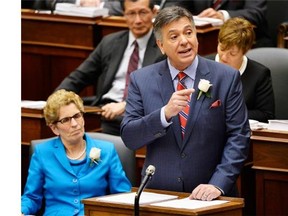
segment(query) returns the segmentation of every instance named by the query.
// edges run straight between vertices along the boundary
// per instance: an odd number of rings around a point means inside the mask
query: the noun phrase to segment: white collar
[[[240,74],[241,76],[244,72],[247,66],[248,59],[247,58],[245,54],[243,57],[242,63],[239,69]],[[217,62],[221,62],[219,60],[219,56],[218,53],[215,57],[215,61]]]
[[[136,40],[138,44],[140,50],[146,47],[147,47],[147,45],[152,33],[152,27],[149,32],[145,35],[143,37],[139,38],[136,39],[130,30],[129,33],[128,47],[132,46],[133,42]]]

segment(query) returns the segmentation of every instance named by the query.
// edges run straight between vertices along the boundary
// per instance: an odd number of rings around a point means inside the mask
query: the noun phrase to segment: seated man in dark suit
[[[248,20],[257,27],[255,31],[256,33],[256,42],[255,47],[273,46],[271,35],[269,35],[268,23],[265,15],[267,12],[267,0],[236,0],[238,1],[230,0],[184,0],[182,1],[164,0],[165,4],[162,7],[166,7],[177,4],[178,5],[186,8],[194,15],[202,17],[208,17],[222,19],[224,22],[233,17],[242,17]]]
[[[125,109],[126,104],[124,95],[126,82],[126,77],[129,60],[134,48],[133,42],[136,40],[139,47],[139,59],[137,68],[149,65],[165,58],[161,53],[156,43],[152,29],[152,20],[155,14],[154,5],[152,0],[125,0],[123,4],[126,20],[129,30],[119,32],[107,35],[102,40],[96,48],[90,55],[78,68],[65,78],[62,82],[56,89],[64,89],[71,90],[78,93],[84,88],[97,82],[96,96],[91,105],[102,106],[103,111],[102,114],[103,119],[101,126],[103,132],[116,135],[120,135],[120,125]]]
[[[255,38],[255,34],[253,29],[253,25],[248,21],[242,18],[236,18],[236,17],[228,20],[220,29],[218,39],[217,55],[211,55],[207,57],[228,65],[240,71],[243,88],[243,92],[248,112],[249,119],[253,119],[262,122],[268,122],[269,119],[275,119],[275,104],[270,69],[259,63],[247,58],[245,55],[250,48],[251,48]]]

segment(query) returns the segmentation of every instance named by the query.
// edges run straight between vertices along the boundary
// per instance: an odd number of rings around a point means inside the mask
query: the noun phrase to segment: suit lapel
[[[190,108],[188,120],[186,127],[185,134],[182,147],[184,148],[191,135],[196,123],[204,100],[207,99],[203,95],[197,100],[198,95],[199,91],[198,86],[200,79],[202,79],[211,80],[210,73],[208,68],[205,62],[198,56],[199,61],[198,66],[196,71],[196,75],[194,85],[195,92],[192,94]]]
[[[54,155],[58,161],[62,166],[65,169],[70,173],[73,175],[75,175],[75,174],[70,164],[68,159],[67,158],[65,151],[64,146],[61,142],[61,139],[59,138],[55,141],[54,145],[55,151],[54,150]]]
[[[161,93],[161,95],[163,99],[163,105],[167,104],[175,90],[174,89],[173,83],[169,70],[167,60],[165,60],[161,65],[158,72],[160,76],[159,77],[157,80],[158,87]],[[178,115],[177,115],[172,118],[172,120],[170,120],[174,123],[171,125],[172,129],[173,132],[178,145],[180,147],[182,146],[182,142],[181,131],[180,123]]]
[[[144,56],[143,63],[143,67],[151,64],[155,63],[155,54],[160,51],[159,50],[159,49],[156,43],[156,41],[154,37],[154,34],[152,34],[149,39],[146,50]]]

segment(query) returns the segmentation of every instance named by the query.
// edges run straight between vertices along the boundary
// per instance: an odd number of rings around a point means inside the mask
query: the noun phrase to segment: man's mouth
[[[187,49],[182,50],[177,53],[181,54],[185,54],[190,53],[192,49],[191,48],[187,48]]]

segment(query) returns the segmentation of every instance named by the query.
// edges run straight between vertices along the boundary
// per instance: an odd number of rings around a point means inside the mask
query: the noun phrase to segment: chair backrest
[[[136,186],[136,162],[135,153],[134,151],[127,148],[124,143],[121,137],[119,136],[98,132],[87,132],[87,134],[91,137],[95,139],[105,140],[114,143],[117,152],[122,163],[123,168],[126,173],[126,175],[130,181],[132,185],[132,186]]]
[[[129,179],[132,185],[132,186],[136,186],[136,163],[135,152],[127,148],[123,142],[121,137],[119,136],[112,135],[98,132],[87,132],[87,133],[91,138],[96,139],[108,141],[112,142],[114,145],[121,161],[123,168],[126,173],[127,178]],[[31,141],[30,152],[31,156],[33,152],[36,145],[50,139],[56,138],[54,137],[50,138],[33,140]]]
[[[288,119],[288,93],[287,89],[288,79],[288,49],[282,48],[268,47],[262,48],[257,48],[249,50],[247,54],[247,57],[260,63],[267,67],[271,70],[272,83],[274,92],[275,100],[275,115],[277,119]]]

